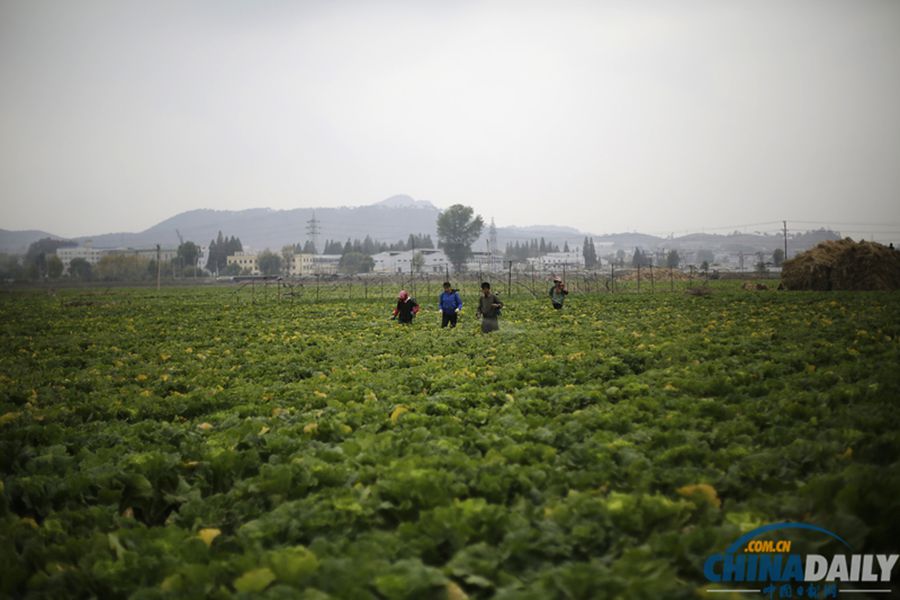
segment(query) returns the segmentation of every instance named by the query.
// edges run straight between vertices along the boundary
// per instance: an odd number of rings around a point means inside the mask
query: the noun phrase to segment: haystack
[[[782,280],[785,287],[790,290],[900,290],[900,253],[879,243],[862,241],[856,242],[849,238],[835,241],[826,241],[784,263],[782,271]]]

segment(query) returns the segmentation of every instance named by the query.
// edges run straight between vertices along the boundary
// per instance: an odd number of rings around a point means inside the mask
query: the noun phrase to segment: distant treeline
[[[517,242],[506,244],[505,255],[507,259],[524,261],[528,258],[535,258],[553,252],[560,252],[560,246],[547,241],[542,237],[521,243]],[[562,251],[569,252],[568,245],[566,242]]]
[[[220,229],[216,238],[210,242],[207,264],[204,267],[211,272],[221,272],[225,270],[227,263],[227,257],[243,250],[243,246],[239,238],[233,236],[226,238]]]
[[[435,245],[430,234],[410,234],[407,239],[391,243],[373,240],[368,234],[363,240],[357,239],[348,239],[342,243],[336,240],[326,240],[322,254],[341,255],[353,252],[371,256],[378,253],[390,251],[401,251],[425,249],[434,249]],[[310,240],[301,246],[299,243],[294,245],[295,252],[315,252],[315,247]]]

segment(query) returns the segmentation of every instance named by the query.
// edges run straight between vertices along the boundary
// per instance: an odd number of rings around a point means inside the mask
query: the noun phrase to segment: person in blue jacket
[[[441,328],[445,328],[449,324],[452,329],[457,325],[458,316],[463,304],[457,291],[452,288],[450,282],[443,282],[443,291],[439,298],[439,306],[442,316]]]

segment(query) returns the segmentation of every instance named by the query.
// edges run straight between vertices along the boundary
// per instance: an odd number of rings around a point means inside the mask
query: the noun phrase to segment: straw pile
[[[790,290],[900,290],[900,253],[881,244],[873,242],[855,242],[849,238],[835,241],[826,241],[784,263],[782,273],[782,280],[785,287]]]

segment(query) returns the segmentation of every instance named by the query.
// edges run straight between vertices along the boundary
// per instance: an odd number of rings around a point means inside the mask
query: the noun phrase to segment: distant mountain
[[[184,239],[206,246],[221,230],[225,236],[239,236],[244,246],[260,250],[267,248],[275,250],[285,245],[303,242],[308,239],[308,224],[314,216],[318,224],[318,247],[320,251],[328,239],[344,241],[348,238],[364,239],[367,234],[377,241],[394,242],[408,237],[410,233],[435,235],[436,220],[440,210],[432,204],[403,196],[396,196],[369,206],[352,207],[280,210],[265,208],[230,211],[200,209],[178,214],[140,233],[121,233],[87,236],[78,240],[91,239],[95,247],[143,247],[156,245],[174,246],[179,243],[179,232]]]
[[[24,254],[27,250],[29,245],[36,241],[46,238],[65,239],[61,237],[44,231],[36,230],[29,230],[13,231],[0,229],[0,253],[17,254]]]
[[[406,195],[396,195],[371,205],[371,206],[386,208],[411,208],[431,210],[439,210],[435,205],[428,201],[422,200],[418,200]]]
[[[221,230],[225,236],[238,236],[246,248],[278,250],[284,245],[306,242],[310,222],[314,216],[318,224],[318,250],[322,250],[326,240],[364,239],[367,235],[380,242],[405,241],[410,234],[428,234],[436,241],[436,222],[441,210],[430,202],[416,199],[406,195],[396,195],[371,205],[354,207],[278,210],[259,208],[234,211],[202,209],[180,213],[138,233],[112,233],[76,238],[80,243],[90,239],[96,248],[148,248],[159,244],[165,247],[176,247],[180,238],[206,246]],[[672,249],[689,252],[703,249],[731,253],[771,252],[784,245],[782,236],[738,233],[724,235],[701,233],[665,238],[633,232],[592,236],[600,256],[623,250],[630,255],[635,247],[652,251]],[[548,225],[497,227],[497,247],[502,253],[508,243],[521,244],[540,238],[562,248],[567,242],[571,250],[580,249],[586,236],[591,235],[572,227]],[[0,252],[24,253],[30,243],[46,237],[63,239],[43,231],[0,231]],[[821,241],[840,238],[839,234],[825,229],[789,236],[789,247],[792,253],[809,248]],[[488,226],[473,246],[474,250],[485,251],[488,247]]]
[[[105,234],[81,237],[79,241],[91,240],[95,247],[150,247],[158,243],[168,248],[179,244],[178,232],[185,239],[206,246],[221,230],[225,236],[238,236],[246,247],[261,250],[267,248],[275,250],[285,245],[304,242],[309,237],[307,232],[310,220],[315,216],[319,226],[318,247],[321,252],[326,240],[362,239],[369,234],[375,241],[392,242],[406,240],[410,233],[431,235],[436,241],[436,222],[441,210],[430,202],[416,199],[406,195],[396,195],[371,205],[354,207],[278,210],[263,208],[229,211],[202,209],[180,213],[142,232]],[[498,227],[498,247],[503,250],[507,242],[524,242],[541,237],[560,246],[565,242],[579,245],[586,234],[573,227],[549,226]],[[472,247],[478,251],[487,248],[487,226],[482,236]]]
[[[647,249],[651,249],[656,247],[666,240],[657,236],[633,232],[631,233],[623,233],[611,234],[595,237],[594,240],[595,244],[602,244],[606,245],[611,244],[613,248],[632,250],[636,247]]]

